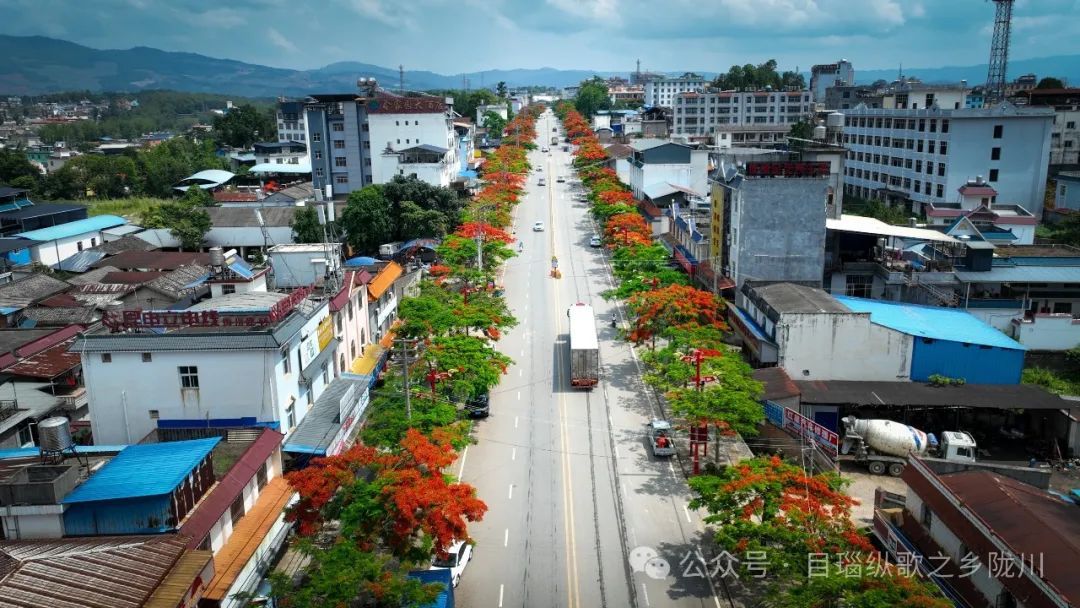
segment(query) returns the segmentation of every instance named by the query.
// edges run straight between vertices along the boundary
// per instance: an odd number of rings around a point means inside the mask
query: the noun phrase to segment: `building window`
[[[921,511],[921,516],[920,520],[928,532],[932,526],[933,516],[932,512],[928,504],[923,503]]]
[[[846,295],[851,297],[870,298],[871,296],[873,281],[873,277],[865,275],[846,275]]]
[[[351,321],[353,318],[353,303],[350,301],[347,305],[347,311],[348,319]]]
[[[97,245],[96,238],[97,237],[92,237],[90,240],[91,247],[95,247]]]
[[[84,247],[83,243],[80,240],[77,244],[77,249],[79,252],[83,251]]]
[[[267,464],[265,460],[257,472],[256,479],[257,483],[257,487],[260,491],[267,485],[268,479],[268,469]]]
[[[992,182],[997,182],[998,180],[999,174],[999,170],[997,169],[991,169],[989,172],[989,181]]]
[[[315,132],[311,134],[311,138],[313,143],[317,143],[321,142],[321,133],[317,132]]]
[[[149,415],[149,418],[152,419],[156,420],[160,418],[160,414],[159,410],[156,409],[152,409],[148,411]]]
[[[346,157],[341,156],[343,157],[335,157],[335,166],[338,167],[346,167],[347,165],[347,161]]]
[[[324,384],[329,384],[330,382],[329,369],[327,364],[322,365],[322,377]]]
[[[295,424],[295,403],[291,401],[286,410],[286,417],[285,421],[286,425],[285,431],[291,431]],[[309,393],[309,399],[310,397],[310,391]]]
[[[222,284],[222,294],[225,295],[232,294],[236,292],[236,286],[231,284]]]
[[[181,388],[188,389],[195,389],[199,388],[198,370],[197,366],[179,366],[178,369],[180,378]]]
[[[936,187],[936,197],[940,199],[944,196],[944,192],[943,185],[939,184]]]
[[[943,119],[941,125],[941,132],[944,133],[948,133],[949,131],[949,122],[951,122],[947,119]]]
[[[314,160],[321,160],[322,158],[322,151],[314,151],[313,156],[314,154]]]
[[[241,491],[240,495],[233,501],[230,507],[230,515],[233,526],[236,526],[239,521],[244,515],[245,511],[244,506],[244,501],[243,492]]]
[[[944,177],[945,175],[945,164],[943,163],[939,163],[938,166],[938,176],[940,177]]]
[[[1001,156],[1001,147],[994,147],[991,151],[991,160],[1000,160]]]
[[[995,125],[993,129],[993,139],[1002,139],[1003,135],[1003,125]]]
[[[345,147],[345,141],[343,140],[334,140],[333,145],[334,149],[344,149]]]
[[[947,142],[943,141],[940,144],[940,154],[943,155],[947,155]]]
[[[344,124],[340,122],[336,122],[332,124],[332,131],[339,132],[343,132],[344,128]]]
[[[315,169],[315,173],[316,177],[322,178],[324,176],[324,172],[322,168],[321,167]]]
[[[335,178],[335,183],[340,184],[348,184],[349,179],[347,175],[336,175]]]
[[[1017,602],[1014,596],[1007,590],[1003,590],[998,595],[995,600],[994,608],[1017,608]]]
[[[110,363],[112,362],[112,358],[111,353],[102,353],[101,356],[101,362],[104,363]]]
[[[152,357],[151,353],[146,352],[141,354],[141,358],[142,362],[147,363],[152,362]]]
[[[283,372],[286,376],[291,373],[291,359],[289,355],[288,345],[285,345],[281,350],[281,357],[283,365]]]

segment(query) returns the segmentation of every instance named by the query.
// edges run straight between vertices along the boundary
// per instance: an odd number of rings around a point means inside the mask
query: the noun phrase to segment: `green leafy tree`
[[[249,104],[243,104],[233,108],[224,115],[215,118],[213,124],[213,136],[219,144],[245,149],[260,141],[270,141],[276,139],[276,132],[275,123],[271,114],[266,111],[262,111]]]
[[[433,209],[426,209],[411,201],[404,201],[398,204],[397,210],[400,217],[400,231],[398,235],[401,240],[407,240],[415,238],[439,238],[446,234],[447,230],[448,218],[443,212]]]
[[[484,125],[488,130],[489,134],[495,137],[501,137],[507,124],[507,120],[503,119],[502,116],[492,111],[487,111],[483,116]]]
[[[216,156],[213,143],[209,141],[198,142],[186,137],[176,137],[142,152],[137,156],[138,172],[138,189],[144,194],[165,199],[174,195],[173,187],[183,179],[199,171],[210,169],[225,169],[226,165],[224,160]]]
[[[319,221],[317,212],[315,208],[310,206],[298,208],[291,223],[294,241],[298,243],[318,243],[323,241],[323,231]]]
[[[16,149],[0,149],[0,183],[11,183],[15,180],[21,177],[28,177],[36,181],[40,180],[41,174],[28,159],[23,151]]]
[[[760,401],[763,389],[761,383],[753,379],[751,368],[737,356],[728,353],[722,356],[706,359],[702,366],[702,375],[715,377],[715,383],[706,384],[703,389],[689,388],[678,388],[668,392],[668,400],[674,414],[695,424],[716,426],[722,432],[733,431],[746,436],[758,435],[760,425],[764,420],[764,410]]]
[[[807,121],[801,120],[792,124],[788,134],[790,137],[808,140],[813,138],[813,125]],[[792,142],[795,143],[802,143],[800,142]]]
[[[741,66],[733,65],[726,74],[720,74],[713,81],[713,87],[723,90],[760,90],[769,87],[778,90],[792,88],[801,90],[806,88],[805,78],[800,74],[791,71],[777,72],[777,63],[773,58],[759,65],[748,64]]]
[[[460,335],[433,337],[424,355],[423,362],[438,372],[450,375],[444,382],[451,394],[460,397],[470,397],[478,395],[497,385],[501,376],[512,362],[511,358],[494,349],[486,340],[474,336]]]
[[[505,81],[499,81],[496,86],[496,95],[501,99],[505,99],[508,95],[508,90],[507,85]]]
[[[586,118],[590,118],[596,114],[599,110],[606,110],[611,108],[611,104],[608,87],[604,81],[598,77],[596,77],[582,83],[574,100],[574,106],[576,110]]]
[[[348,243],[356,252],[374,252],[380,244],[389,241],[392,234],[393,222],[389,203],[384,195],[382,185],[372,185],[350,193],[341,217],[341,224],[346,233]]]
[[[1063,80],[1055,77],[1043,77],[1037,84],[1035,88],[1038,89],[1061,89],[1066,88]]]
[[[457,193],[448,188],[433,185],[414,177],[395,176],[394,179],[382,185],[385,198],[395,207],[394,216],[397,220],[395,224],[395,236],[401,236],[403,229],[400,212],[397,206],[406,201],[410,201],[418,205],[422,209],[438,211],[446,217],[449,229],[456,226],[465,202]],[[392,240],[401,240],[397,238]]]
[[[168,202],[148,210],[143,214],[142,223],[146,228],[162,228],[169,229],[171,234],[180,241],[181,249],[194,250],[201,248],[206,234],[212,226],[211,219],[205,209],[205,192],[198,188],[191,188],[182,199]],[[202,191],[201,194],[192,190]]]

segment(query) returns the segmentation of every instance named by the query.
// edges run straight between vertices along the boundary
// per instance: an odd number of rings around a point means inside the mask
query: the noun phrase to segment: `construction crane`
[[[1014,0],[991,0],[995,5],[995,19],[986,87],[985,105],[990,106],[1004,101],[1006,88],[1006,77],[1011,28],[1011,23]]]

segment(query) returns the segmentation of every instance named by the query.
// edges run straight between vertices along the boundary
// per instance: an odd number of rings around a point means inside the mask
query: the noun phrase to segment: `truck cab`
[[[977,446],[975,441],[970,434],[960,431],[943,431],[941,442],[939,449],[940,457],[945,460],[959,462],[976,462],[976,450]]]

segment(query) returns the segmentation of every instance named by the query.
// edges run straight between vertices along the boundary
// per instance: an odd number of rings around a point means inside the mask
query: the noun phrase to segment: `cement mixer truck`
[[[934,435],[895,421],[880,419],[860,419],[849,416],[842,419],[844,432],[840,453],[866,466],[871,473],[878,475],[886,473],[897,477],[902,474],[909,453],[920,457],[929,456],[957,462],[975,462],[976,443],[969,433],[957,431],[944,431],[940,443]]]

